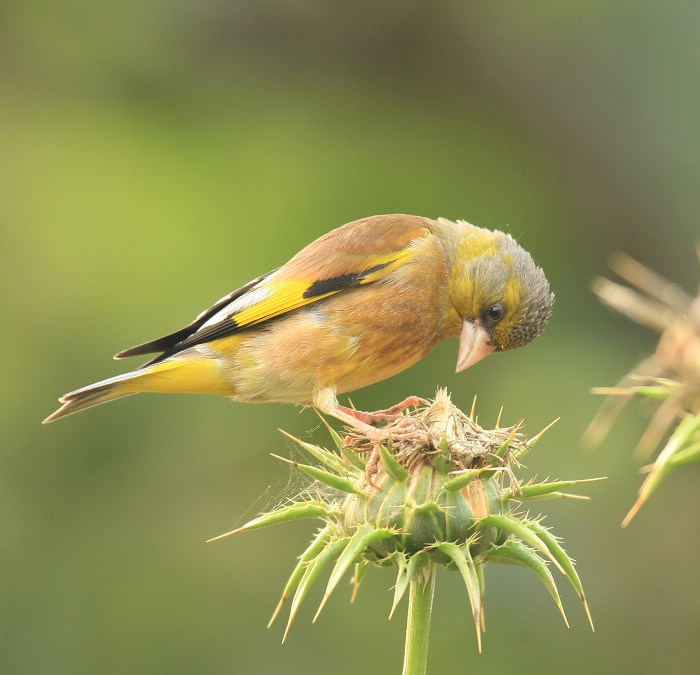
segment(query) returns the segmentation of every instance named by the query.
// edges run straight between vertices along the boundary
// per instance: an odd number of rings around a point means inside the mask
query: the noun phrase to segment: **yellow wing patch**
[[[273,281],[269,286],[270,295],[266,298],[245,309],[231,315],[230,317],[239,327],[243,327],[256,324],[307,304],[313,300],[303,298],[303,294],[310,284],[299,281]]]
[[[311,283],[299,280],[272,280],[266,285],[269,295],[253,305],[231,315],[230,318],[239,328],[254,325],[312,303],[345,290],[380,280],[405,263],[411,256],[410,247],[373,261],[375,264],[359,272],[350,272],[328,279],[317,280]]]

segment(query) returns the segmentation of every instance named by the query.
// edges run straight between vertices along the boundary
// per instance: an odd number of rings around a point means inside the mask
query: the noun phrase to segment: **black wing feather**
[[[209,342],[236,333],[240,328],[239,324],[230,316],[213,325],[184,336],[181,340],[171,347],[170,351],[151,362],[147,365],[167,357],[173,353],[195,345]],[[367,269],[359,273],[351,273],[314,282],[303,294],[303,298],[311,298],[349,289],[360,285],[367,276],[391,264],[392,260]]]
[[[159,362],[189,347],[222,338],[237,332],[241,328],[234,318],[228,317],[223,319],[215,324],[202,329],[203,324],[230,303],[243,295],[277,270],[273,271],[261,276],[223,298],[214,305],[200,314],[191,324],[175,332],[151,341],[129,348],[115,355],[114,359],[163,352],[140,367],[144,368]],[[352,288],[361,284],[366,277],[396,261],[390,260],[366,269],[358,273],[349,273],[326,279],[321,279],[311,284],[303,294],[303,298],[313,298]]]

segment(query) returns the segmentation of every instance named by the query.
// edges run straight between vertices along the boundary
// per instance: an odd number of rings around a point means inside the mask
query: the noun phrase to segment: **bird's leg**
[[[370,422],[372,413],[367,413],[348,408],[338,405],[333,410],[329,411],[332,416],[358,431],[371,440],[377,442],[388,439],[388,430],[384,428],[378,429]]]
[[[429,405],[428,401],[417,396],[410,396],[403,401],[387,409],[370,412],[366,412],[353,409],[338,405],[336,409],[341,411],[369,425],[375,425],[384,422],[391,422],[402,416],[403,411],[409,407],[415,407],[419,405]]]
[[[372,445],[371,454],[366,464],[366,480],[372,485],[371,477],[377,472],[377,466],[380,456],[380,447],[390,439],[401,440],[409,438],[416,433],[415,420],[406,417],[404,425],[402,412],[408,407],[429,403],[416,396],[412,396],[386,410],[382,410],[374,412],[365,412],[339,405],[334,388],[328,386],[317,389],[314,393],[312,401],[314,406],[344,423],[369,440]],[[395,424],[377,429],[375,425],[383,422]],[[351,445],[346,439],[346,444]]]
[[[373,486],[372,478],[376,473],[380,455],[380,445],[391,439],[408,438],[415,429],[408,429],[402,430],[395,426],[391,428],[387,427],[379,428],[373,425],[383,422],[389,422],[398,420],[403,417],[402,412],[408,407],[429,403],[423,399],[416,396],[412,396],[386,410],[371,412],[364,412],[338,405],[331,411],[332,415],[358,431],[372,441],[373,447],[365,466],[365,477],[368,483]]]
[[[377,428],[370,423],[365,421],[365,417],[371,414],[337,405],[330,413],[330,414],[367,437],[372,443],[372,450],[370,456],[365,465],[365,479],[369,485],[375,487],[372,478],[377,473],[377,466],[380,456],[380,447],[382,443],[387,441],[391,437],[388,428]],[[346,437],[346,444],[349,442]]]

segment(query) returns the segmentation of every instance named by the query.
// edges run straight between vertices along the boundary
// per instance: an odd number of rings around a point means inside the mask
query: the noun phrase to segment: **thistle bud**
[[[319,518],[323,525],[294,568],[270,624],[276,618],[285,602],[292,597],[285,639],[306,592],[324,569],[332,566],[318,615],[345,574],[355,567],[353,599],[367,570],[372,566],[393,567],[398,571],[391,614],[409,587],[411,596],[407,633],[407,664],[414,656],[413,644],[424,659],[427,642],[420,636],[428,627],[436,569],[439,565],[458,572],[463,578],[476,628],[479,650],[483,626],[484,566],[493,561],[529,567],[544,584],[567,622],[549,562],[568,578],[578,594],[591,621],[582,586],[572,562],[555,536],[537,520],[516,511],[524,500],[574,496],[562,491],[584,481],[579,480],[521,484],[512,471],[547,429],[526,442],[520,424],[487,430],[478,425],[473,409],[468,416],[453,405],[446,391],[439,391],[431,406],[398,418],[385,429],[389,442],[383,445],[351,428],[345,439],[328,427],[337,447],[335,452],[294,438],[322,467],[285,460],[312,478],[315,485],[276,510],[262,515],[230,534],[299,518]]]
[[[425,550],[431,560],[442,565],[452,560],[435,545],[442,541],[468,546],[471,557],[479,555],[491,546],[503,543],[508,534],[499,529],[479,527],[480,520],[489,515],[506,513],[509,509],[502,490],[503,474],[509,467],[514,452],[525,450],[526,445],[518,433],[519,426],[485,432],[476,422],[453,405],[445,392],[439,392],[433,405],[412,416],[399,419],[389,431],[397,439],[390,447],[370,451],[380,453],[375,475],[365,475],[363,489],[346,497],[341,508],[341,528],[348,536],[365,523],[395,531],[395,536],[377,541],[365,555],[379,562],[397,552],[409,556]],[[350,436],[347,447],[356,452],[368,451],[372,441],[362,436]]]

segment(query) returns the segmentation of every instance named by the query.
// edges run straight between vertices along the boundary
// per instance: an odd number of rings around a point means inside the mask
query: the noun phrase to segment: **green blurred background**
[[[410,371],[352,395],[362,409],[383,408],[410,394],[429,396],[442,384],[464,408],[478,395],[481,422],[494,421],[501,404],[507,424],[524,417],[532,434],[559,415],[563,418],[538,446],[521,475],[610,478],[581,489],[592,501],[536,503],[577,561],[597,627],[592,634],[574,592],[560,584],[572,627],[567,630],[541,584],[528,571],[492,565],[487,571],[485,654],[478,656],[463,584],[455,573],[439,575],[430,654],[430,672],[686,673],[698,667],[700,618],[697,467],[675,474],[625,531],[618,526],[642,481],[631,453],[649,413],[632,407],[599,452],[582,451],[579,438],[599,405],[589,387],[612,384],[654,346],[654,336],[605,310],[588,289],[593,276],[606,273],[608,253],[622,249],[693,291],[697,282],[700,73],[700,4],[693,2],[484,3],[363,0],[354,3],[235,1],[89,3],[84,0],[29,3],[7,0],[0,10],[0,202],[3,327],[2,461],[0,475],[0,673],[219,673],[400,672],[406,607],[388,622],[393,573],[370,571],[354,606],[338,591],[314,626],[310,622],[320,587],[302,611],[286,645],[280,645],[283,624],[265,628],[282,586],[315,527],[306,522],[205,544],[205,540],[243,523],[300,486],[295,475],[268,454],[294,452],[277,427],[300,437],[326,440],[315,413],[281,405],[251,406],[207,396],[138,396],[42,428],[40,422],[63,392],[122,371],[109,357],[128,346],[178,328],[223,294],[282,263],[309,241],[344,222],[376,213],[401,212],[456,218],[512,232],[544,267],[558,299],[546,334],[525,349],[497,356],[455,376],[456,342],[447,342]]]

